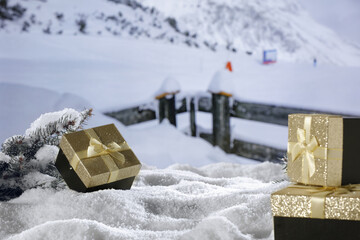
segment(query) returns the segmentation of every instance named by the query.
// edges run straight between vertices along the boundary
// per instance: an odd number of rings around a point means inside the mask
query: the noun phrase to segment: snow
[[[44,126],[48,124],[56,121],[62,117],[66,116],[69,121],[74,121],[74,126],[73,124],[74,129],[78,128],[80,124],[81,114],[75,110],[70,108],[66,108],[60,111],[42,114],[33,122],[31,124],[30,128],[28,128],[25,132],[25,136],[30,136],[34,134],[36,130],[41,129],[45,129],[45,127]],[[57,126],[59,132],[60,131],[62,130],[63,126]]]
[[[170,0],[139,0],[143,5],[154,7],[166,16],[176,18],[179,30],[195,33],[207,42],[234,48],[241,52],[250,51],[260,59],[263,50],[272,49],[278,49],[278,61],[291,61],[306,62],[310,61],[315,57],[322,62],[332,63],[349,66],[359,66],[359,47],[345,41],[332,30],[316,22],[301,4],[302,1],[294,0],[258,1],[236,0],[219,0],[215,1],[209,0],[186,1]],[[320,13],[325,12],[324,8],[328,8],[328,1],[322,9],[318,8],[314,17]],[[349,27],[354,25],[350,24],[342,27]],[[343,2],[332,5],[343,5]],[[353,27],[351,31],[357,31]],[[328,19],[334,16],[329,15]]]
[[[2,161],[8,163],[10,162],[11,158],[5,154],[1,152],[0,153],[0,161]]]
[[[64,0],[59,2],[51,1],[40,1],[10,0],[9,5],[19,4],[26,9],[23,17],[13,21],[4,21],[1,26],[0,31],[6,33],[40,34],[68,36],[75,35],[105,37],[112,36],[119,39],[149,39],[160,42],[210,50],[217,50],[228,49],[242,54],[248,51],[252,52],[257,58],[261,58],[264,49],[278,49],[278,60],[285,61],[309,62],[315,57],[321,62],[331,63],[343,66],[360,66],[360,48],[344,40],[330,29],[316,22],[301,5],[299,0],[294,0],[250,1],[244,0],[220,0],[216,1],[208,0],[187,1],[169,0],[134,0],[122,1],[80,0],[76,1]],[[80,22],[83,23],[84,29],[80,29]],[[324,12],[323,8],[316,12]],[[72,51],[76,54],[77,50]]]
[[[35,155],[35,160],[40,169],[45,169],[45,167],[55,159],[56,159],[57,156],[59,151],[59,148],[55,146],[49,145],[45,145],[39,149]]]
[[[17,199],[0,203],[0,235],[9,239],[162,239],[273,239],[272,216],[270,210],[270,193],[288,185],[288,182],[272,183],[285,177],[281,165],[266,163],[254,165],[245,165],[226,163],[218,163],[199,168],[194,168],[187,165],[177,165],[164,169],[142,169],[132,189],[128,191],[106,190],[83,194],[69,190],[35,189],[29,190]]]
[[[18,134],[23,134],[30,124],[43,113],[61,110],[66,107],[71,107],[77,110],[93,107],[95,116],[88,126],[95,126],[114,122],[114,119],[103,116],[101,112],[114,111],[154,101],[154,95],[170,72],[181,86],[181,95],[199,95],[205,93],[214,74],[226,61],[231,61],[236,71],[232,72],[234,81],[233,96],[238,100],[343,113],[343,114],[360,115],[359,104],[360,104],[359,85],[357,78],[360,73],[360,68],[332,66],[321,63],[315,68],[310,64],[299,64],[279,62],[271,66],[264,66],[251,56],[230,54],[223,52],[212,53],[208,51],[191,49],[180,46],[165,45],[141,40],[135,42],[122,39],[86,36],[45,36],[8,34],[0,37],[0,46],[13,46],[11,51],[4,47],[0,50],[0,101],[8,103],[0,105],[0,140],[4,141],[7,137]],[[231,123],[233,137],[286,150],[287,134],[287,127],[232,118]],[[211,115],[204,113],[196,113],[198,128],[212,129]],[[179,114],[177,122],[180,130],[187,130],[190,122],[188,116]],[[166,152],[152,155],[160,158],[160,166],[164,167]],[[118,128],[127,131],[119,122]],[[157,121],[145,124],[157,125]],[[37,56],[37,60],[31,60],[32,56]],[[203,164],[214,162],[206,160]],[[169,164],[174,163],[172,159]]]
[[[176,78],[172,76],[168,76],[163,82],[161,86],[158,91],[157,91],[155,95],[158,96],[166,94],[166,95],[171,94],[175,94],[179,92],[180,92],[181,88],[179,83],[177,79]]]
[[[69,1],[20,1],[28,7],[25,18],[7,26],[0,34],[0,142],[15,134],[23,134],[41,114],[71,108],[78,110],[91,107],[95,110],[86,128],[114,123],[136,154],[143,166],[130,191],[105,190],[83,194],[72,191],[64,186],[53,190],[50,185],[54,178],[38,173],[28,174],[23,181],[30,186],[41,185],[8,202],[0,202],[0,238],[9,239],[229,239],[270,240],[274,238],[269,194],[289,185],[281,165],[257,162],[226,153],[201,139],[185,135],[189,127],[189,113],[177,114],[177,129],[166,121],[159,124],[157,120],[127,127],[102,113],[111,110],[117,110],[145,103],[153,107],[154,95],[167,76],[175,77],[182,90],[177,96],[204,95],[217,69],[230,60],[235,70],[232,74],[234,87],[216,85],[217,90],[232,90],[233,98],[238,100],[360,115],[359,75],[360,65],[358,48],[344,42],[333,32],[314,22],[295,1],[246,1],[224,0],[214,2],[215,8],[208,5],[208,1],[176,1],[176,12],[171,12],[166,5],[169,1],[142,0],[144,4],[157,5],[161,12],[153,15],[124,5],[119,6],[110,1],[80,0],[69,5]],[[232,137],[284,149],[287,143],[287,127],[231,118]],[[164,20],[175,13],[179,28],[199,32],[199,42],[211,37],[221,44],[231,43],[240,50],[237,54],[218,49],[215,53],[204,48],[190,48],[183,44],[168,44],[154,39],[158,34],[166,33],[165,39],[177,36],[175,42],[182,42],[187,37],[179,36]],[[120,11],[131,26],[149,32],[150,40],[143,36],[130,36],[130,26],[115,34],[124,24],[104,20],[111,15],[118,15]],[[259,52],[270,47],[279,50],[279,62],[270,66],[262,66]],[[35,156],[39,166],[54,159],[57,152],[54,147],[45,146]],[[211,114],[196,112],[196,121],[200,129],[208,130],[212,128]],[[17,33],[25,20],[29,20],[32,13],[38,18],[28,33]],[[80,34],[74,21],[87,16],[87,34]],[[65,21],[59,21],[54,17],[57,10],[65,13]],[[52,35],[43,35],[42,31],[51,22]],[[311,61],[315,55],[319,61],[315,69]],[[173,83],[163,88],[171,90],[178,89]],[[252,50],[254,55],[245,55],[243,50]],[[0,160],[10,160],[0,153]],[[240,1],[244,8],[234,7]],[[198,2],[202,8],[192,8]],[[56,35],[62,29],[62,34]]]
[[[0,142],[3,142],[7,138],[13,135],[23,135],[33,121],[37,119],[42,113],[57,111],[66,108],[74,108],[80,110],[82,110],[87,107],[91,107],[91,104],[85,99],[74,94],[66,93],[58,93],[58,92],[43,88],[47,84],[40,84],[41,87],[35,87],[27,86],[22,84],[20,85],[9,82],[3,82],[6,78],[5,76],[1,76],[0,89],[0,100],[1,104],[0,109],[0,124],[1,128],[0,135]],[[24,78],[24,82],[28,84],[32,82],[28,78]],[[10,68],[7,68],[7,72],[18,71],[22,70],[14,70]]]
[[[212,79],[208,88],[208,91],[212,93],[218,93],[223,92],[232,95],[233,95],[235,91],[236,93],[234,81],[233,79],[234,77],[230,71],[226,70],[220,70],[215,73]]]
[[[302,0],[300,3],[310,14],[315,20],[324,25],[332,29],[338,33],[344,39],[354,42],[359,46],[360,44],[360,31],[357,31],[353,28],[353,24],[360,21],[360,2],[356,0],[344,0],[340,2],[336,0],[319,0],[315,1],[311,0]]]

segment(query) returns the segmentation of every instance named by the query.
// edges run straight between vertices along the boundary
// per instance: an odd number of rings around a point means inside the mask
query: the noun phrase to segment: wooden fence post
[[[172,125],[176,126],[176,115],[175,98],[175,94],[171,94],[163,97],[159,99],[159,121],[162,122],[166,117]]]
[[[194,98],[191,98],[190,103],[190,122],[191,136],[197,136],[196,122],[195,107]]]
[[[176,102],[175,95],[180,92],[180,86],[176,79],[172,77],[167,77],[164,81],[159,89],[155,98],[160,101],[159,102],[159,121],[162,122],[166,117],[172,125],[176,126]]]
[[[213,142],[215,146],[219,146],[221,148],[226,152],[230,152],[230,113],[229,100],[229,96],[221,93],[212,93],[212,103],[213,125]]]

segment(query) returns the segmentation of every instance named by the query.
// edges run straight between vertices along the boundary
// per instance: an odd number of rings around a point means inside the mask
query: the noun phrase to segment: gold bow
[[[320,146],[315,136],[311,137],[310,133],[311,125],[311,117],[306,116],[304,122],[304,129],[297,128],[297,138],[298,142],[289,149],[291,153],[292,161],[295,161],[302,154],[302,178],[304,183],[309,184],[309,178],[313,176],[315,172],[316,168],[315,163],[315,158],[314,154],[315,150]]]
[[[90,139],[85,158],[94,157],[101,157],[105,164],[109,170],[110,174],[107,180],[108,183],[116,181],[119,173],[119,168],[115,161],[118,161],[121,165],[125,163],[125,158],[123,154],[118,152],[130,149],[129,145],[125,141],[119,145],[115,142],[112,142],[105,146],[101,141],[99,137],[93,129],[88,129],[84,132]]]
[[[118,151],[123,151],[129,149],[129,147],[126,142],[122,143],[120,147],[116,142],[112,142],[106,146],[106,145],[103,144],[98,140],[92,137],[90,139],[89,146],[87,150],[87,157],[95,157],[104,155],[108,154],[118,161],[122,164],[126,163],[125,162],[125,156]]]
[[[302,185],[293,185],[288,188],[299,189],[300,189],[304,190],[310,194],[311,209],[311,213],[310,217],[313,218],[319,218],[324,219],[325,217],[325,201],[326,197],[330,194],[334,194],[336,196],[350,193],[354,191],[360,191],[360,185],[348,185],[340,187],[317,187]]]

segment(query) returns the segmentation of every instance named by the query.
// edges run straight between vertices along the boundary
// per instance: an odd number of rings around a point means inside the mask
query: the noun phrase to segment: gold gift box
[[[60,144],[61,149],[56,164],[59,170],[70,187],[69,181],[74,181],[74,174],[70,171],[74,171],[81,182],[86,188],[93,189],[102,189],[98,186],[107,186],[116,188],[121,185],[112,184],[124,179],[130,179],[124,184],[131,187],[132,181],[139,172],[142,165],[117,129],[114,124],[111,124],[81,131],[63,135]],[[64,166],[63,160],[65,155],[67,161]],[[73,183],[75,189],[80,184]]]
[[[310,185],[327,186],[337,186],[360,183],[360,155],[358,152],[360,149],[360,142],[358,139],[360,132],[360,119],[354,118],[345,118],[341,116],[320,114],[290,114],[288,121],[288,160],[287,173],[291,181]]]
[[[276,192],[271,195],[271,204],[273,216],[280,217],[303,218],[332,219],[360,221],[360,185],[350,185],[339,187],[318,187],[295,184]]]

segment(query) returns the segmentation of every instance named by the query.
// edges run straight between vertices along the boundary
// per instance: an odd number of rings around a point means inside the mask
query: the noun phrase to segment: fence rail
[[[166,113],[161,113],[161,111],[167,111],[160,104],[167,104],[165,99],[176,101],[173,105],[178,106],[173,112],[176,113],[190,112],[190,131],[192,136],[199,136],[212,144],[217,145],[227,152],[235,154],[244,157],[261,161],[266,161],[279,162],[281,158],[285,156],[287,150],[244,141],[240,139],[234,139],[230,144],[228,141],[230,134],[230,130],[226,129],[228,118],[225,114],[229,114],[232,117],[286,126],[288,125],[288,115],[294,113],[318,113],[344,115],[340,113],[327,112],[308,109],[296,108],[281,106],[240,101],[236,99],[232,101],[232,105],[227,108],[225,103],[225,111],[214,107],[213,105],[219,103],[224,105],[224,100],[220,98],[216,101],[217,93],[211,96],[189,97],[175,100],[175,94],[171,98],[161,99],[159,106],[160,115],[166,116]],[[144,105],[107,113],[105,114],[118,120],[126,126],[156,119],[157,115],[156,111],[150,109],[146,109],[146,103]],[[216,125],[211,134],[201,132],[197,132],[196,117],[196,111],[213,113],[213,125]],[[223,144],[220,138],[225,139]]]

